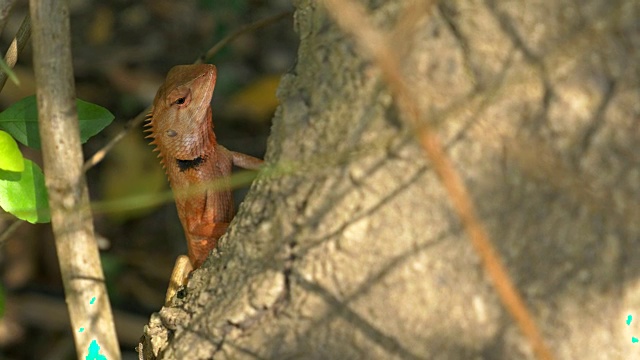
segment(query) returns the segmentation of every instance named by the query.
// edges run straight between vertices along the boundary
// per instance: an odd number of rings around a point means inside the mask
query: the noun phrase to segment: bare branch
[[[107,293],[90,211],[87,185],[82,168],[82,154],[75,100],[75,92],[71,53],[69,12],[64,1],[48,0],[30,0],[30,10],[33,27],[34,64],[37,86],[37,96],[39,115],[39,128],[42,145],[45,179],[47,187],[56,246],[78,359],[84,359],[89,349],[98,346],[100,354],[111,360],[120,359],[120,352],[116,336],[112,313]]]
[[[276,22],[288,16],[292,15],[292,11],[285,11],[277,14],[244,26],[225,37],[217,43],[195,62],[196,64],[206,62],[210,60],[225,46],[240,36],[267,26]]]
[[[13,68],[17,62],[18,56],[24,48],[28,42],[30,38],[31,34],[31,23],[29,15],[26,15],[15,37],[5,55],[5,61],[10,68]],[[0,90],[3,88],[9,76],[4,72],[0,72]]]
[[[143,123],[148,113],[149,113],[153,107],[149,106],[134,118],[128,121],[125,125],[123,129],[117,134],[104,146],[85,162],[83,166],[83,172],[85,172],[103,160],[106,155],[131,129],[136,127]]]

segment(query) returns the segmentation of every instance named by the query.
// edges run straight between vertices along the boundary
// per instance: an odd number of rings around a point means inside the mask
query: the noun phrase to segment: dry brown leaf
[[[226,111],[230,117],[243,118],[249,121],[256,122],[264,122],[269,120],[273,114],[278,104],[278,101],[275,94],[280,81],[281,75],[267,75],[250,84],[239,92],[232,96],[227,105]]]

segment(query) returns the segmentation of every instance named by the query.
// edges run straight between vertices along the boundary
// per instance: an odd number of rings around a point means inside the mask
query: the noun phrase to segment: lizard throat
[[[180,172],[182,172],[186,171],[190,169],[195,169],[197,168],[204,163],[205,158],[202,156],[200,156],[190,160],[186,160],[176,159],[177,164]]]

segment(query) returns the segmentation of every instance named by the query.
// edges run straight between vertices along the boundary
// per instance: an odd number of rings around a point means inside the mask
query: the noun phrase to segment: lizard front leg
[[[170,301],[176,294],[181,286],[185,286],[188,280],[188,275],[193,271],[193,267],[188,257],[184,255],[180,255],[176,260],[172,271],[168,288],[165,297],[165,306],[170,306]]]
[[[229,151],[232,157],[233,165],[246,169],[251,170],[259,170],[262,165],[265,162],[261,159],[245,154],[233,151]]]
[[[165,306],[169,305],[171,300],[176,294],[181,287],[187,284],[189,274],[195,269],[199,268],[207,257],[209,253],[216,245],[218,240],[227,230],[229,223],[212,223],[207,224],[201,224],[192,228],[187,235],[187,243],[189,256],[181,255],[176,259],[165,298]]]
[[[262,165],[263,165],[264,161],[260,159],[253,156],[234,151],[228,150],[223,146],[218,144],[217,149],[220,154],[224,154],[224,158],[229,160],[228,161],[232,164],[238,167],[243,168],[249,170],[259,170]]]

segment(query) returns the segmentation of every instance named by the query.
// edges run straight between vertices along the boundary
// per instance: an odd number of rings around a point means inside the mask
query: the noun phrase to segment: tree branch
[[[69,14],[65,1],[49,0],[30,0],[30,9],[33,31],[34,64],[37,86],[37,98],[39,115],[39,127],[42,145],[45,179],[47,187],[56,246],[78,359],[83,359],[89,354],[97,355],[96,350],[110,360],[121,359],[110,305],[106,290],[89,204],[88,190],[82,167],[82,155],[76,106],[74,80],[71,57]]]
[[[29,15],[26,15],[15,37],[5,55],[5,61],[10,68],[13,68],[17,62],[18,56],[24,48],[30,38],[31,34],[31,23]],[[0,89],[3,88],[9,76],[4,72],[0,72]]]

